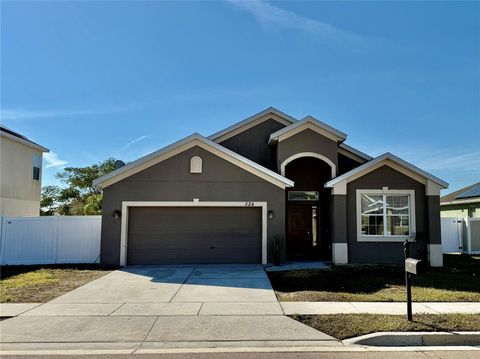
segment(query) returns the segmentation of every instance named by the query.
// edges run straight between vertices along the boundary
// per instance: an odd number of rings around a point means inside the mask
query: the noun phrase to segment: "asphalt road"
[[[422,352],[404,351],[380,352],[319,352],[268,353],[204,353],[182,354],[143,354],[121,355],[71,355],[65,356],[61,355],[15,356],[2,356],[2,358],[29,359],[97,359],[190,359],[255,359],[259,358],[272,359],[391,359],[480,359],[480,351],[457,351],[449,350],[447,351],[426,351]]]

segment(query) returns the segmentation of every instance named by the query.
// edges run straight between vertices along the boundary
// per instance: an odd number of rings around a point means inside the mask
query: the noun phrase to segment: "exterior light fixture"
[[[273,219],[274,217],[274,212],[273,210],[269,210],[268,213],[268,217],[269,219]]]
[[[118,220],[121,216],[121,212],[120,210],[116,210],[113,212],[113,216],[115,220]]]

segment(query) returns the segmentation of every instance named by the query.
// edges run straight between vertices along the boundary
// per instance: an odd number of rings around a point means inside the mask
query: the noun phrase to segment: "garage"
[[[262,263],[262,210],[258,207],[131,207],[128,212],[128,232],[127,261],[128,265],[149,264],[228,263]]]

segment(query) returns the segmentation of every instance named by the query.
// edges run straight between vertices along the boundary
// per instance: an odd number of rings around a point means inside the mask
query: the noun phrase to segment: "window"
[[[288,200],[291,201],[318,201],[319,199],[319,192],[317,191],[289,191],[288,194]]]
[[[358,241],[375,241],[379,240],[392,241],[402,241],[408,238],[413,238],[415,234],[414,211],[414,191],[402,190],[379,190],[357,190],[357,211]]]
[[[195,156],[190,159],[190,173],[202,173],[202,158],[198,156]]]
[[[33,180],[39,180],[40,178],[41,156],[40,158],[40,155],[35,154],[37,155],[33,155]]]

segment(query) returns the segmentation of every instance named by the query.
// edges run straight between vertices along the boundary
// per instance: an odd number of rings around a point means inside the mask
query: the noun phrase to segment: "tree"
[[[58,204],[58,198],[61,191],[61,187],[50,185],[43,187],[41,192],[40,211],[40,215],[54,215]]]
[[[84,167],[67,167],[55,175],[66,187],[52,186],[46,186],[42,189],[41,210],[41,215],[51,215],[55,214],[66,215],[92,215],[101,214],[102,208],[102,190],[92,184],[95,179],[111,172],[115,169],[115,159],[110,158],[102,162]]]

